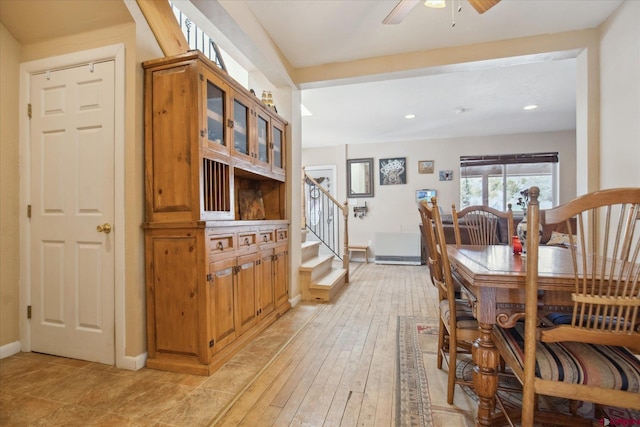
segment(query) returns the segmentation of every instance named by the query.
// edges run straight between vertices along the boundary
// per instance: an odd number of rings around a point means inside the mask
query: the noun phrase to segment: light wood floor
[[[396,342],[397,315],[430,317],[437,318],[437,301],[435,289],[430,283],[426,266],[400,266],[352,263],[351,282],[333,303],[301,303],[284,315],[211,377],[204,377],[144,369],[134,372],[98,364],[32,353],[23,353],[0,360],[0,426],[88,426],[93,425],[120,426],[393,426],[395,418]],[[424,356],[436,426],[472,426],[476,403],[458,387],[453,406],[446,403],[446,373],[435,368],[435,353]]]

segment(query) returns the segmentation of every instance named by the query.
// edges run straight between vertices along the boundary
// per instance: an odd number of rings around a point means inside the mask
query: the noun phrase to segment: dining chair
[[[439,302],[439,323],[437,365],[438,369],[442,369],[443,359],[447,365],[448,376],[447,389],[447,402],[452,405],[456,383],[473,387],[472,383],[456,377],[456,364],[459,347],[465,353],[469,353],[473,342],[479,337],[478,324],[473,314],[470,300],[456,298],[456,290],[460,290],[462,285],[454,279],[447,254],[443,225],[435,196],[431,201],[432,207],[425,201],[420,202],[418,206],[421,217],[424,233],[429,255],[428,262],[432,283],[438,288]]]
[[[577,420],[576,410],[579,402],[592,402],[595,406],[604,405],[620,408],[640,410],[640,360],[634,354],[640,354],[640,188],[623,188],[598,191],[579,197],[560,206],[544,211],[546,222],[552,224],[565,223],[570,231],[570,241],[565,250],[571,251],[572,265],[561,266],[576,284],[571,296],[571,305],[567,312],[548,312],[539,305],[540,292],[544,293],[543,284],[538,281],[538,272],[551,266],[555,260],[539,257],[538,244],[532,238],[527,242],[525,303],[524,320],[505,325],[497,325],[494,329],[494,341],[501,355],[511,367],[523,386],[521,426],[533,426],[534,420],[542,422],[552,420],[554,424],[574,424]],[[556,412],[550,414],[542,410],[537,399],[541,395],[568,399],[570,412],[565,417]],[[528,211],[528,234],[537,229],[540,221],[539,187],[531,187]]]
[[[455,240],[457,245],[462,245],[461,228],[461,223],[464,222],[464,229],[468,235],[470,245],[490,245],[503,243],[508,245],[512,245],[512,238],[514,232],[512,204],[508,204],[508,211],[502,211],[483,205],[475,205],[469,206],[459,211],[456,210],[455,204],[452,204],[452,217],[454,229]],[[501,222],[506,225],[506,229],[500,227]],[[506,236],[500,235],[506,232]]]

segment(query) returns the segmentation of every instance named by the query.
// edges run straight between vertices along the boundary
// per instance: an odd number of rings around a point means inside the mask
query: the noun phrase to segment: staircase
[[[299,268],[300,287],[303,300],[332,301],[349,280],[348,237],[348,208],[346,204],[341,204],[316,181],[305,172],[303,167],[301,191],[302,195],[302,237],[301,264]],[[343,234],[343,258],[339,257],[340,250],[338,246],[340,229],[335,233],[323,225],[333,224],[335,219],[331,214],[334,210],[334,205],[341,214],[344,220],[341,230]],[[312,224],[308,223],[307,206],[314,206],[313,212],[315,216]],[[320,254],[320,246],[329,250],[330,254]],[[307,233],[313,233],[314,241],[306,239]]]
[[[316,241],[306,241],[304,232],[303,231],[302,254],[302,262],[299,268],[300,287],[303,300],[312,300],[328,302],[334,299],[336,295],[344,286],[347,282],[347,269],[334,266],[334,260],[335,256],[332,254],[323,255],[319,254],[319,249],[322,242]]]

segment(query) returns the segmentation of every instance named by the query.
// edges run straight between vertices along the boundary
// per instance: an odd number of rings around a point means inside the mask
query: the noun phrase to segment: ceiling
[[[302,118],[303,147],[487,135],[508,134],[575,129],[575,89],[576,59],[571,54],[552,58],[513,58],[414,71],[410,77],[396,78],[377,76],[333,83],[325,82],[303,85],[302,104],[313,114]],[[240,2],[264,28],[294,70],[311,69],[327,64],[338,64],[365,58],[388,57],[388,61],[399,61],[397,55],[544,34],[549,34],[597,27],[621,4],[623,0],[504,0],[483,15],[479,15],[465,0],[455,0],[455,6],[462,5],[462,11],[454,15],[456,26],[452,27],[452,8],[434,9],[424,7],[420,1],[399,25],[382,25],[382,21],[396,4],[396,0],[218,0],[190,0],[198,9],[219,11],[206,17],[245,51],[251,51],[246,39],[259,37],[242,27],[244,40],[228,29],[219,9],[237,8]],[[17,40],[26,44],[126,22],[132,19],[123,2],[108,0],[0,0],[0,18]],[[539,104],[539,109],[525,112],[521,107],[531,103]],[[404,119],[405,114],[416,114],[413,120]],[[67,14],[71,5],[75,13]]]
[[[109,1],[47,0],[0,0],[0,19],[14,37],[22,44],[29,44],[113,26],[133,21],[124,2]],[[69,10],[74,10],[73,14],[69,14]]]
[[[567,130],[575,130],[576,60],[570,56],[540,61],[527,59],[527,63],[496,61],[477,66],[451,67],[452,70],[424,71],[426,75],[388,80],[351,83],[303,90],[302,102],[312,115],[303,117],[302,128],[303,147],[394,141]],[[420,2],[399,25],[383,25],[382,21],[395,5],[397,1],[369,0],[338,1],[328,0],[272,0],[245,2],[292,66],[300,68],[399,54],[597,27],[621,4],[623,0],[504,0],[481,16],[464,0],[453,3],[462,6],[462,11],[453,15],[456,27],[452,27],[452,9],[429,9]],[[521,107],[537,103],[537,110],[526,111]],[[413,120],[404,119],[405,114],[416,114]]]

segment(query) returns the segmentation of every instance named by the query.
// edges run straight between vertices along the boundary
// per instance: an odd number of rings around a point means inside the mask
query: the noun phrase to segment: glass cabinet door
[[[233,108],[233,112],[234,120],[233,124],[234,150],[239,153],[250,155],[249,146],[249,137],[248,133],[249,117],[249,108],[238,99],[234,99]]]
[[[272,132],[272,140],[273,162],[273,171],[279,171],[277,170],[283,171],[285,163],[285,151],[284,153],[285,143],[284,126],[277,122],[273,121]]]
[[[225,91],[209,80],[207,80],[206,95],[206,113],[207,139],[212,146],[221,146],[226,147],[227,143],[225,139],[224,125],[225,109],[225,99],[226,95]]]
[[[258,114],[257,128],[258,160],[264,163],[269,164],[270,158],[269,154],[268,139],[268,119],[265,118]]]

